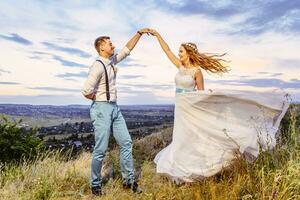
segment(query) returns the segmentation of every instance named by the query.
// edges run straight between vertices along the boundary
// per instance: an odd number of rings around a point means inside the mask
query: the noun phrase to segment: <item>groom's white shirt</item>
[[[95,101],[107,101],[106,92],[106,87],[105,74],[103,66],[100,62],[96,61],[95,61],[89,70],[88,76],[86,80],[82,89],[82,94],[86,96],[90,94],[95,93]],[[116,66],[114,66],[125,58],[130,54],[130,50],[125,46],[120,52],[119,54],[115,54],[108,59],[101,56],[100,55],[97,59],[101,60],[104,64],[107,70],[109,87],[110,91],[110,101],[112,101],[116,102],[117,100],[116,79],[116,77],[114,72],[114,68],[116,73]]]

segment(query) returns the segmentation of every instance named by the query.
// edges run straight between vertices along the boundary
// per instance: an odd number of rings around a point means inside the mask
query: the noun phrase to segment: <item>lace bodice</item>
[[[176,88],[186,89],[190,90],[194,90],[195,86],[195,80],[194,78],[195,72],[200,68],[196,67],[188,68],[181,66],[178,71],[175,77],[175,80]]]

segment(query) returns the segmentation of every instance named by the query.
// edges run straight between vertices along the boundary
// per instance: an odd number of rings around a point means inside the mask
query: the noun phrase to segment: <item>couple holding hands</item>
[[[190,42],[180,44],[178,56],[174,54],[159,33],[153,29],[145,28],[139,30],[127,43],[125,47],[116,55],[114,51],[115,47],[108,36],[100,36],[93,42],[99,56],[90,68],[87,78],[82,89],[82,94],[87,98],[93,101],[90,110],[90,115],[95,135],[95,144],[92,157],[91,172],[91,190],[94,195],[102,195],[102,188],[101,167],[108,145],[110,134],[114,136],[120,148],[120,158],[121,172],[123,179],[123,187],[138,193],[142,191],[135,179],[132,152],[132,141],[124,119],[117,103],[116,82],[117,69],[116,65],[129,55],[143,34],[149,34],[156,37],[162,49],[169,59],[178,69],[175,79],[176,89],[174,123],[172,142],[158,153],[154,160],[157,166],[157,173],[167,174],[177,182],[190,182],[214,175],[230,164],[236,155],[236,150],[242,153],[249,153],[256,157],[261,146],[266,149],[275,145],[275,134],[282,118],[286,111],[288,103],[281,92],[279,96],[273,92],[260,94],[267,98],[254,98],[259,94],[248,91],[220,91],[204,90],[204,82],[202,70],[212,73],[221,74],[230,71],[225,65],[226,61],[220,58],[225,55],[207,54],[199,52],[196,44]],[[256,132],[261,127],[260,134]],[[256,121],[250,120],[254,117]],[[267,114],[267,119],[263,118]],[[262,117],[262,108],[264,112]]]

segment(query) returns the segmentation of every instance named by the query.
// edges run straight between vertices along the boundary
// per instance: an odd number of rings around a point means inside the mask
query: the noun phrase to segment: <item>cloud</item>
[[[145,77],[142,75],[122,75],[120,76],[119,77],[119,78],[124,79],[133,79]]]
[[[70,92],[74,93],[75,92],[79,92],[80,94],[80,89],[74,89],[64,88],[48,87],[28,87],[28,89],[39,90],[51,91],[58,92]]]
[[[38,51],[32,51],[31,53],[35,55],[53,55],[51,54],[46,52]]]
[[[7,73],[10,74],[12,72],[5,70],[4,70],[0,68],[0,77],[3,73]]]
[[[21,44],[26,45],[31,45],[33,44],[30,40],[26,39],[23,37],[15,33],[10,33],[10,36],[0,35],[1,38],[11,41]]]
[[[135,83],[137,84],[132,84],[126,83],[128,84],[122,84],[122,86],[126,86],[134,88],[133,89],[132,91],[136,91],[134,89],[143,90],[148,89],[150,90],[155,89],[160,90],[160,89],[164,90],[166,89],[170,89],[174,88],[174,84],[143,84]]]
[[[119,64],[118,65],[118,66],[123,67],[148,67],[148,65],[136,63],[121,63]]]
[[[275,65],[280,68],[285,67],[286,69],[286,67],[295,69],[299,69],[300,65],[300,59],[275,59],[274,62]]]
[[[92,55],[86,52],[76,48],[64,47],[51,43],[47,42],[43,42],[41,43],[47,47],[47,48],[55,50],[60,51],[67,53],[71,55],[76,55],[84,58],[88,58]]]
[[[238,22],[234,22],[234,19],[230,24],[228,31],[221,31],[222,33],[226,33],[230,35],[235,34],[257,35],[270,30],[274,30],[279,32],[286,31],[300,32],[300,23],[299,19],[300,15],[300,2],[298,1],[283,0],[273,1],[239,1],[239,2],[230,0],[220,1],[208,1],[204,0],[200,1],[161,1],[155,1],[156,8],[162,10],[178,15],[190,16],[191,15],[200,15],[211,18],[215,20],[222,20],[235,17],[239,18]]]
[[[77,40],[70,38],[65,38],[59,37],[61,38],[57,38],[55,39],[59,41],[58,42],[66,43],[67,44],[71,44],[75,42]]]
[[[74,22],[71,22],[72,24],[68,24],[64,22],[66,21],[51,21],[46,24],[48,24],[53,27],[55,28],[62,29],[68,29],[72,31],[79,31],[82,29],[79,26],[74,24]],[[68,22],[70,23],[70,21]]]
[[[38,51],[31,51],[30,53],[33,55],[28,56],[28,58],[38,60],[43,60],[44,58],[48,58],[48,57],[53,55],[54,54]]]
[[[291,27],[290,25],[290,30],[291,30],[298,33],[300,32],[300,27],[299,14],[298,17],[293,21]]]
[[[173,104],[174,99],[171,99],[167,97],[162,97],[154,94],[153,92],[149,91],[144,91],[140,90],[142,91],[128,92],[124,91],[124,92],[121,91],[119,92],[121,97],[119,98],[118,99],[119,104],[128,105],[142,105],[165,104]]]
[[[256,2],[258,1],[249,2],[252,9],[249,11],[253,14],[245,20],[235,25],[234,27],[238,27],[239,29],[235,31],[229,31],[230,34],[234,33],[251,35],[255,35],[263,33],[270,30],[273,30],[281,32],[285,31],[289,31],[300,32],[300,25],[299,21],[300,13],[300,2],[298,1],[280,0],[282,1],[271,1],[263,2],[265,1]]]
[[[262,75],[269,74],[269,72],[268,72],[258,72],[258,74],[264,74]]]
[[[283,73],[279,73],[265,72],[258,72],[258,74],[260,74],[270,77],[275,77],[283,75]]]
[[[275,77],[283,75],[283,73],[274,73],[269,75],[272,77]]]
[[[205,15],[210,17],[222,19],[236,15],[242,12],[243,12],[243,4],[239,2],[223,1],[222,3],[218,3],[214,2],[212,3],[209,1],[187,1],[183,2],[181,1],[176,3],[172,2],[164,1],[160,0],[155,2],[158,9],[163,9],[176,14],[181,15]]]
[[[142,64],[137,60],[133,59],[129,57],[125,58],[127,59],[122,60],[122,62],[118,63],[118,66],[122,68],[123,67],[147,67],[147,65],[143,64]]]
[[[34,96],[24,95],[0,95],[0,103],[4,103],[17,104],[24,104],[43,105],[61,105],[80,104],[90,104],[90,101],[85,100],[81,95],[74,95],[70,94],[66,95],[57,95],[51,94],[53,95],[38,95]]]
[[[132,89],[132,87],[120,85],[121,86],[117,86],[117,90],[120,91],[126,92],[127,91],[131,91]]]
[[[44,59],[40,56],[28,56],[28,58],[37,60],[41,60]]]
[[[21,83],[13,82],[0,82],[0,85],[19,85]]]
[[[238,77],[242,78],[249,78],[251,76],[243,75]]]
[[[73,82],[79,81],[77,79],[67,78],[63,79],[69,81],[75,81]]]
[[[87,67],[83,64],[72,61],[66,60],[66,59],[51,53],[44,52],[40,51],[33,51],[31,52],[32,56],[29,56],[30,59],[34,59],[41,60],[44,58],[48,58],[53,59],[60,62],[61,64],[61,65],[69,67],[78,67],[83,68]]]
[[[53,55],[53,59],[59,61],[63,66],[74,67],[82,67],[80,68],[84,67],[83,68],[87,66],[84,66],[84,64],[77,63],[72,61],[69,61],[59,56]]]
[[[74,78],[78,78],[78,77],[82,78],[83,77],[87,77],[88,73],[86,72],[82,72],[78,73],[69,73],[59,74],[55,76],[61,78],[62,78],[70,80],[75,80],[73,79],[68,79],[72,77]]]

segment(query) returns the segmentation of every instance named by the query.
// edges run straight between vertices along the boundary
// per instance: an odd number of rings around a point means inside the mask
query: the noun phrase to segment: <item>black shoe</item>
[[[123,182],[123,188],[126,189],[131,189],[134,193],[138,193],[138,194],[142,193],[142,190],[138,185],[136,181],[132,182],[134,183]]]
[[[97,196],[101,196],[103,194],[100,186],[94,186],[96,187],[92,187],[91,190],[93,195]]]

